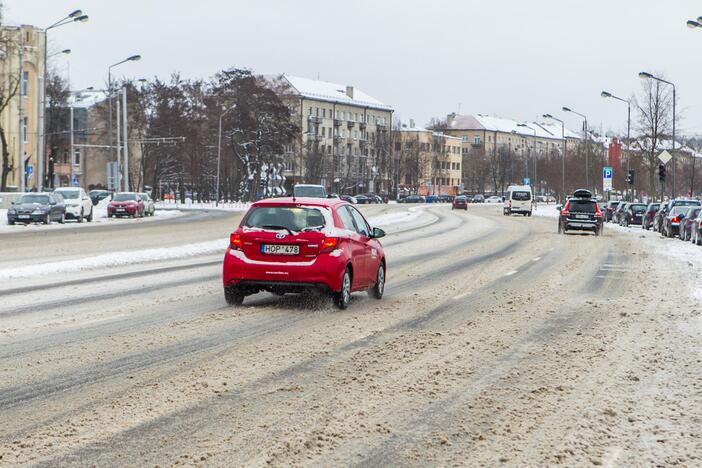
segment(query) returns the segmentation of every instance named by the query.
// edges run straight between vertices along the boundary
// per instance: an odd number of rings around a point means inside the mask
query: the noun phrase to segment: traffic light
[[[659,181],[663,183],[664,181],[665,183],[666,175],[666,168],[664,164],[660,164],[658,170]]]
[[[626,183],[630,185],[634,185],[635,181],[635,171],[633,170],[629,170],[626,179]]]

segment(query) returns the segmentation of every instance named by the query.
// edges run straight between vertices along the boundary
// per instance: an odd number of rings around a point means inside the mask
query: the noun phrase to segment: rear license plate
[[[28,215],[19,215],[18,218],[21,219],[28,219],[31,217]]]
[[[268,244],[263,244],[261,247],[261,251],[263,254],[278,255],[299,255],[299,245],[290,245]]]
[[[126,210],[123,208],[117,208],[116,211],[119,212],[123,212]]]
[[[589,216],[587,215],[575,215],[576,219],[589,219]]]

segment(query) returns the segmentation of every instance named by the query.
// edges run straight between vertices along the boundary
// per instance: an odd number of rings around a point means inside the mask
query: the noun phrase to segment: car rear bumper
[[[343,272],[347,262],[341,250],[334,251],[330,254],[321,254],[313,260],[297,262],[267,262],[257,261],[247,258],[242,251],[227,249],[223,265],[223,286],[240,286],[251,293],[257,290],[266,290],[270,291],[283,289],[287,292],[298,292],[308,288],[327,289],[333,291],[340,291]],[[338,255],[333,254],[338,251]]]
[[[595,221],[581,220],[576,220],[570,221],[570,220],[565,222],[565,229],[570,230],[585,230],[594,231],[599,229],[599,222]]]
[[[34,223],[43,222],[46,218],[47,214],[31,214],[27,215],[25,214],[19,215],[15,214],[11,215],[7,215],[8,223]]]

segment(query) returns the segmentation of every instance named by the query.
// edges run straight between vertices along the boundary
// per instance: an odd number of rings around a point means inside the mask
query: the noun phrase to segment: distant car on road
[[[504,197],[498,196],[489,196],[485,201],[485,203],[494,204],[499,203],[503,203],[504,201]]]
[[[693,206],[688,208],[683,219],[681,220],[679,228],[679,238],[684,241],[688,241],[692,239],[692,233],[696,222],[698,224],[697,218],[702,210],[701,207],[697,207]]]
[[[325,187],[321,185],[313,184],[296,184],[293,189],[293,197],[298,197],[327,198],[327,193]]]
[[[660,231],[663,236],[670,238],[678,235],[681,221],[683,220],[688,209],[687,205],[679,205],[671,208],[663,220],[661,229]]]
[[[368,197],[366,195],[360,194],[358,195],[356,195],[355,198],[357,202],[357,204],[371,204],[372,202],[372,200]]]
[[[506,215],[510,215],[514,213],[526,216],[531,216],[533,204],[533,196],[531,187],[527,185],[514,185],[508,187],[507,197],[504,202],[503,213]]]
[[[402,203],[424,203],[426,202],[424,197],[419,195],[408,195],[400,200],[399,202]]]
[[[78,223],[82,223],[84,219],[88,222],[91,222],[93,218],[93,204],[87,193],[82,188],[62,187],[54,190],[54,193],[58,193],[64,198],[65,208],[66,219],[70,218],[75,219]]]
[[[642,203],[627,203],[623,211],[620,215],[619,224],[623,226],[636,225],[640,225],[642,222],[642,216],[645,212],[647,208],[647,205]]]
[[[155,216],[155,204],[149,194],[143,192],[138,194],[144,205],[144,216]]]
[[[439,197],[436,195],[427,195],[425,198],[425,203],[439,203],[440,201]]]
[[[483,203],[485,202],[485,198],[484,196],[480,194],[477,194],[473,196],[471,200],[471,203]]]
[[[352,204],[356,204],[358,203],[357,199],[353,196],[349,195],[339,195],[339,197],[340,199],[350,203]]]
[[[560,210],[558,221],[558,233],[563,234],[570,230],[581,231],[588,231],[592,232],[596,235],[601,235],[603,227],[603,215],[596,201],[593,197],[590,191],[581,189],[574,192],[573,196],[569,198],[564,206]]]
[[[93,205],[97,205],[101,200],[108,198],[112,195],[112,192],[107,190],[91,190],[91,191],[87,193],[91,200]]]
[[[453,201],[452,204],[452,209],[463,209],[467,211],[468,207],[468,200],[466,196],[456,196]]]
[[[307,199],[302,203],[291,198],[276,198],[257,202],[252,205],[237,228],[230,236],[230,245],[225,254],[223,268],[224,299],[231,305],[240,305],[246,296],[264,290],[275,294],[300,293],[310,289],[330,292],[336,305],[342,309],[348,307],[352,292],[365,290],[377,300],[383,297],[386,277],[386,262],[383,248],[379,241],[385,234],[383,230],[371,227],[357,208],[339,199]]]
[[[619,201],[619,202],[616,206],[612,215],[611,222],[618,224],[620,224],[621,220],[621,215],[622,213],[625,209],[628,203],[625,201]]]
[[[660,203],[649,203],[646,210],[642,216],[642,228],[646,230],[651,229],[655,215],[660,207]]]
[[[111,202],[108,205],[107,210],[108,218],[115,217],[144,217],[144,204],[138,194],[133,192],[121,192],[114,195]]]
[[[373,193],[368,193],[364,195],[368,198],[370,204],[381,204],[385,203],[383,199],[379,196]]]
[[[41,192],[37,193],[28,193],[23,195],[12,204],[7,213],[8,224],[13,225],[17,223],[38,223],[49,224],[55,220],[62,224],[65,219],[65,206],[64,201],[61,195],[56,193],[50,193]]]

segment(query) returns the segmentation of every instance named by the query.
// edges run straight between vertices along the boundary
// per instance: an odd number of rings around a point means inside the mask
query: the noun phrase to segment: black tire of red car
[[[228,305],[238,306],[242,304],[245,296],[236,287],[232,286],[228,286],[224,288],[224,292],[225,300]]]
[[[351,283],[352,277],[350,269],[347,267],[344,273],[342,280],[341,291],[333,293],[334,302],[337,307],[342,310],[346,309],[350,303],[351,291]]]
[[[368,290],[368,295],[376,299],[382,299],[385,287],[385,266],[382,261],[377,271],[376,282],[372,289]]]

